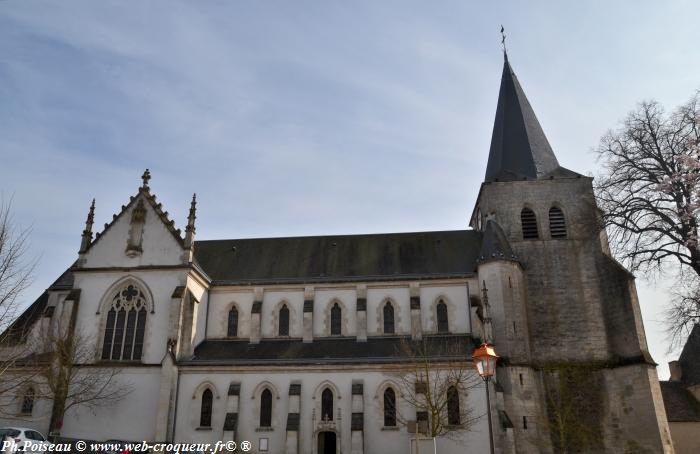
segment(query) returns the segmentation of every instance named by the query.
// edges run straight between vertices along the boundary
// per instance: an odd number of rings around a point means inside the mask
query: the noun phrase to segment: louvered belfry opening
[[[523,208],[521,212],[521,223],[522,227],[523,239],[538,239],[539,237],[536,216],[532,210],[528,208]]]
[[[552,238],[566,238],[567,234],[566,225],[564,215],[561,209],[557,207],[552,207],[549,211],[549,215],[550,233]]]

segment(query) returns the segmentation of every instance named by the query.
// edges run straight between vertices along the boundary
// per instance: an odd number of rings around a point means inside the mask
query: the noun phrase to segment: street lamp
[[[474,351],[473,356],[473,360],[476,364],[479,374],[484,381],[486,390],[487,413],[489,433],[490,453],[494,454],[493,435],[490,406],[489,382],[491,378],[495,373],[497,359],[500,357],[495,352],[493,346],[487,343],[483,343],[479,348]]]

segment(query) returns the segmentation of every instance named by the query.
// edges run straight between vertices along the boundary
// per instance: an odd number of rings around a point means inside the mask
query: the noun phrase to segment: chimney
[[[680,364],[679,361],[672,361],[668,363],[670,372],[670,381],[680,381],[682,377],[682,369]]]

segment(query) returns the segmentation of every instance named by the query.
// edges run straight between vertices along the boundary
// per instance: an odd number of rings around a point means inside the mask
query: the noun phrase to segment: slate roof
[[[31,328],[42,316],[45,310],[48,300],[48,291],[44,291],[32,304],[19,315],[7,329],[7,330],[0,335],[0,342],[15,345],[24,342]]]
[[[579,175],[560,166],[536,116],[506,57],[504,61],[503,70],[486,174],[485,181],[511,181],[543,178],[551,176],[564,176],[573,177]]]
[[[194,251],[196,262],[212,280],[214,285],[231,284],[337,281],[357,281],[460,276],[474,274],[481,244],[481,232],[467,230],[426,232],[272,238],[196,241]]]
[[[207,340],[196,346],[193,358],[183,363],[191,365],[208,364],[237,365],[289,365],[375,363],[389,363],[406,362],[411,358],[404,353],[401,341],[417,345],[410,337],[393,336],[391,337],[369,337],[366,342],[359,342],[354,338],[320,338],[306,344],[300,339],[291,339],[283,340],[275,339],[263,340],[257,344],[252,344],[247,340]],[[449,335],[447,336],[424,336],[426,355],[437,360],[454,361],[471,358],[474,347],[474,342],[470,335]]]
[[[668,422],[700,422],[700,403],[686,387],[681,381],[660,381],[662,394],[667,416]]]
[[[690,386],[700,384],[700,324],[695,324],[685,344],[678,361],[679,361],[682,370],[681,381],[686,386]]]
[[[488,220],[484,228],[483,238],[479,258],[480,262],[491,260],[497,260],[501,259],[510,260],[518,260],[502,229],[498,223],[492,220]]]

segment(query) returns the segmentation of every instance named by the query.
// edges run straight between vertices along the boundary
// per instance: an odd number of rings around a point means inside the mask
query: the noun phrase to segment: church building
[[[28,343],[54,324],[66,324],[94,345],[94,357],[80,368],[119,368],[118,380],[131,385],[131,392],[109,407],[72,407],[62,419],[61,436],[73,438],[195,442],[250,441],[254,452],[301,454],[401,454],[411,452],[412,440],[426,437],[426,428],[438,417],[411,403],[412,397],[429,392],[419,379],[411,390],[406,388],[406,373],[424,358],[409,354],[404,345],[421,345],[436,371],[464,367],[478,380],[473,387],[458,382],[444,388],[447,435],[430,440],[441,454],[489,453],[489,417],[492,424],[494,451],[503,454],[572,452],[650,454],[673,452],[656,366],[649,354],[633,276],[612,257],[589,177],[561,167],[506,56],[486,170],[468,228],[450,231],[243,239],[196,239],[196,200],[193,196],[184,234],[177,229],[153,191],[148,170],[138,190],[99,233],[93,234],[94,202],[91,206],[76,261],[14,323],[17,344]],[[28,402],[36,385],[25,386],[12,402],[22,423],[2,418],[0,425],[23,425],[47,433],[53,403],[47,399]],[[494,378],[488,383],[491,408],[487,408],[486,391],[471,356],[483,341],[490,341],[500,357]]]

